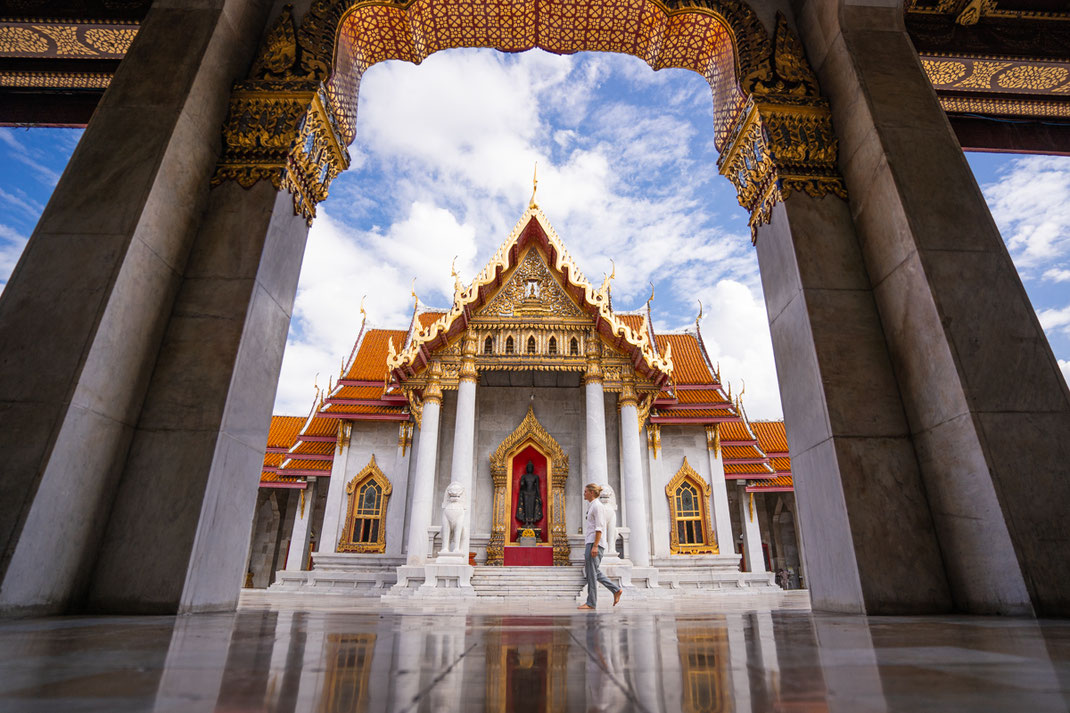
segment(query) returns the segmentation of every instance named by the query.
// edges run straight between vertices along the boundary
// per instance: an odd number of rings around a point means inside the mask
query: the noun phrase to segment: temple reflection
[[[187,693],[192,687],[203,695],[200,710],[237,710],[259,700],[256,709],[274,712],[303,711],[354,711],[358,712],[484,710],[490,713],[549,713],[553,711],[683,711],[701,713],[758,710],[829,710],[821,669],[816,666],[806,671],[805,680],[791,680],[791,695],[782,698],[778,648],[786,643],[773,615],[768,612],[700,616],[631,613],[625,616],[547,616],[433,615],[379,616],[333,613],[243,611],[222,626],[194,619],[179,623],[174,632],[167,661],[175,664],[175,676],[165,668],[154,710],[198,710]],[[184,647],[202,648],[207,640],[226,654],[221,666],[188,669],[190,655]],[[807,636],[792,628],[790,646],[816,648],[812,629]]]

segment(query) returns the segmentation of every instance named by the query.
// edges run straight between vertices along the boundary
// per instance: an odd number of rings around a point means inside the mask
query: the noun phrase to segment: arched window
[[[570,356],[578,356],[579,354],[578,340],[574,337],[570,340],[569,351]]]
[[[670,507],[671,537],[670,549],[673,554],[715,554],[719,551],[713,539],[709,516],[709,501],[711,489],[708,483],[690,467],[685,456],[683,464],[678,472],[666,487],[666,493]]]
[[[548,347],[548,354],[553,355],[557,355],[557,344],[555,336],[551,336],[549,340]]]
[[[491,336],[487,336],[484,343],[484,354],[493,354],[493,341]]]
[[[377,465],[373,455],[368,465],[347,484],[346,489],[348,500],[347,513],[344,530],[339,540],[338,552],[385,552],[385,517],[387,504],[392,487]]]
[[[536,341],[534,336],[529,336],[527,343],[527,354],[536,354]]]
[[[512,354],[515,352],[514,345],[514,341],[512,336],[509,336],[506,341],[505,354]]]

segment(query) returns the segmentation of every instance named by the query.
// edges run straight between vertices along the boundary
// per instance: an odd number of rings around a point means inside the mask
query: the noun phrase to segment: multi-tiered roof
[[[792,486],[783,422],[748,420],[740,398],[723,387],[719,370],[713,367],[704,347],[698,320],[694,330],[657,334],[648,309],[617,314],[612,308],[608,278],[598,289],[585,279],[542,212],[533,204],[479,275],[466,287],[457,284],[453,305],[447,310],[426,308],[417,301],[407,329],[367,328],[366,319],[337,381],[318,394],[308,417],[273,416],[261,482],[264,487],[302,487],[307,476],[328,476],[340,436],[344,440],[355,421],[394,421],[405,423],[418,416],[420,390],[412,387],[434,354],[457,340],[481,308],[493,300],[530,247],[540,250],[557,281],[611,351],[625,355],[639,378],[651,387],[645,403],[651,429],[673,424],[715,426],[727,479],[748,481],[750,491],[790,490]]]

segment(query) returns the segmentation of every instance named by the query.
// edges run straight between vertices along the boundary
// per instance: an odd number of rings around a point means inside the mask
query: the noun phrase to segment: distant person
[[[614,606],[619,602],[622,592],[621,588],[615,585],[599,568],[604,551],[601,540],[607,528],[605,508],[599,499],[602,488],[598,484],[590,483],[585,486],[584,497],[589,504],[587,515],[585,521],[585,540],[584,563],[588,591],[586,603],[577,608],[584,610],[592,610],[596,608],[597,590],[596,583],[601,583],[614,594]]]

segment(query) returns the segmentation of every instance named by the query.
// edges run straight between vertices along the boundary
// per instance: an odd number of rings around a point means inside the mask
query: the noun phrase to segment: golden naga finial
[[[703,316],[703,306],[700,299],[697,300],[699,306],[699,310],[698,314],[696,318],[696,329],[698,329],[701,320]]]
[[[533,190],[529,204],[529,208],[533,209],[538,207],[535,198],[536,193],[537,189],[537,162],[536,160],[533,175]]]
[[[655,291],[653,282],[650,282],[651,289],[651,293],[646,302],[647,309],[649,310],[650,304],[654,298],[655,294]]]
[[[415,301],[414,307],[414,311],[418,307],[419,303],[419,299],[415,291],[416,276],[412,281],[411,295]]]
[[[389,336],[388,341],[388,363],[391,363],[397,355],[396,349],[393,342],[393,338]]]
[[[455,298],[462,290],[462,284],[458,274],[455,268],[455,264],[458,257],[456,255],[451,263],[451,276],[453,277],[454,281]]]
[[[611,273],[607,277],[604,272],[604,279],[599,291],[604,296],[608,296],[611,281],[615,278],[615,263],[612,258],[610,258],[612,269]]]

